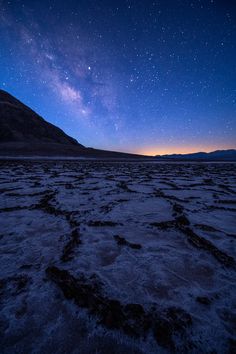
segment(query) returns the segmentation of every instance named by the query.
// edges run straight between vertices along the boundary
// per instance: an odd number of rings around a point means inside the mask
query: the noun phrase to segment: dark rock
[[[142,336],[151,328],[152,324],[152,320],[151,316],[147,313],[145,311],[143,307],[139,304],[128,304],[124,306],[124,312],[126,317],[126,321],[123,325],[123,331],[129,335],[138,337]]]
[[[176,222],[174,221],[176,220],[169,220],[171,221],[155,222],[151,223],[150,225],[158,228],[162,230],[167,230],[171,228],[175,227]]]
[[[209,298],[202,296],[197,296],[196,301],[200,303],[205,305],[209,305],[211,304],[211,300]]]
[[[203,180],[204,184],[209,185],[214,185],[214,183],[212,179],[210,178],[205,179]]]
[[[63,250],[63,253],[61,259],[64,262],[70,261],[73,257],[73,253],[74,249],[75,248],[82,243],[80,237],[79,231],[77,229],[73,229],[71,233],[71,237],[67,244],[65,246]]]
[[[142,247],[140,244],[132,243],[129,242],[128,245],[130,248],[135,249],[141,249]]]
[[[190,225],[190,223],[188,219],[185,215],[180,215],[182,216],[178,216],[176,219],[176,221],[177,225],[181,225],[182,227],[182,225],[187,226],[185,225]]]
[[[101,318],[102,316],[101,323],[103,324],[107,327],[117,329],[121,328],[125,320],[125,316],[124,315],[122,306],[120,302],[116,300],[109,300],[102,309],[100,313]]]
[[[113,236],[117,243],[119,245],[123,246],[124,244],[124,246],[128,244],[128,243],[125,238],[122,237],[118,235],[114,235],[116,236]]]
[[[125,238],[118,235],[114,235],[116,236],[113,236],[116,241],[118,245],[123,246],[127,246],[133,249],[140,249],[143,247],[139,244],[133,243],[128,242]]]
[[[159,318],[159,320],[155,322],[153,329],[153,333],[155,338],[159,345],[174,350],[175,346],[172,337],[172,329],[171,325],[168,320]]]
[[[217,232],[217,230],[213,227],[208,225],[202,224],[196,224],[195,226],[200,229],[207,232]]]
[[[228,353],[231,354],[235,354],[236,352],[236,339],[234,338],[229,338],[229,349]]]
[[[121,188],[122,189],[127,192],[131,193],[135,193],[137,192],[132,190],[126,185],[128,184],[124,181],[120,181],[117,183],[117,187]]]
[[[183,212],[184,209],[182,205],[175,203],[174,203],[173,207],[173,211],[178,214],[184,213]]]

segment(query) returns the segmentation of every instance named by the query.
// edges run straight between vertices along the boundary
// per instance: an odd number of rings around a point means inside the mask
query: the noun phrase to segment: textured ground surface
[[[229,353],[235,351],[236,311],[235,289],[236,187],[236,164],[184,164],[109,162],[49,162],[5,161],[0,164],[0,353],[166,353],[170,352],[207,353]]]

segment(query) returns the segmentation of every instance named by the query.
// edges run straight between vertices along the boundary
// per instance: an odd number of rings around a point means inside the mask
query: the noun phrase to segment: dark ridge
[[[148,158],[145,156],[134,154],[94,149],[90,147],[86,147],[79,143],[73,138],[64,133],[61,129],[48,122],[27,106],[8,93],[0,89],[0,156],[11,157],[29,157],[33,156],[46,157],[56,157],[61,158],[65,157],[112,158]]]
[[[236,149],[229,149],[227,150],[218,150],[207,153],[205,152],[201,152],[185,154],[177,154],[161,155],[163,156],[157,155],[156,158],[175,160],[200,160],[198,161],[205,160],[210,160],[208,161],[215,160],[216,160],[236,161]]]
[[[81,148],[85,148],[73,138],[64,133],[61,129],[46,121],[40,116],[28,107],[12,96],[8,93],[0,89],[0,143],[20,142],[27,143],[40,143],[51,144],[49,143],[77,146]]]

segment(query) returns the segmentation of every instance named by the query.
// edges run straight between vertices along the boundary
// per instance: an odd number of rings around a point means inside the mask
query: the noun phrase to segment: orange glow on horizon
[[[208,147],[200,146],[195,147],[191,146],[173,146],[168,148],[164,147],[145,147],[138,149],[134,149],[136,150],[132,152],[138,154],[150,156],[160,155],[173,154],[186,154],[200,152],[211,152],[217,150],[234,149],[233,147],[227,146],[220,146],[222,147],[216,146],[212,146]]]

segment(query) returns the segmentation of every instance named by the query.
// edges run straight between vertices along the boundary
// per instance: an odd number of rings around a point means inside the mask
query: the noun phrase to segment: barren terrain
[[[202,353],[229,353],[235,351],[236,335],[235,263],[236,213],[236,165],[229,163],[175,163],[80,161],[1,161],[0,169],[0,353],[166,353],[171,352]]]

